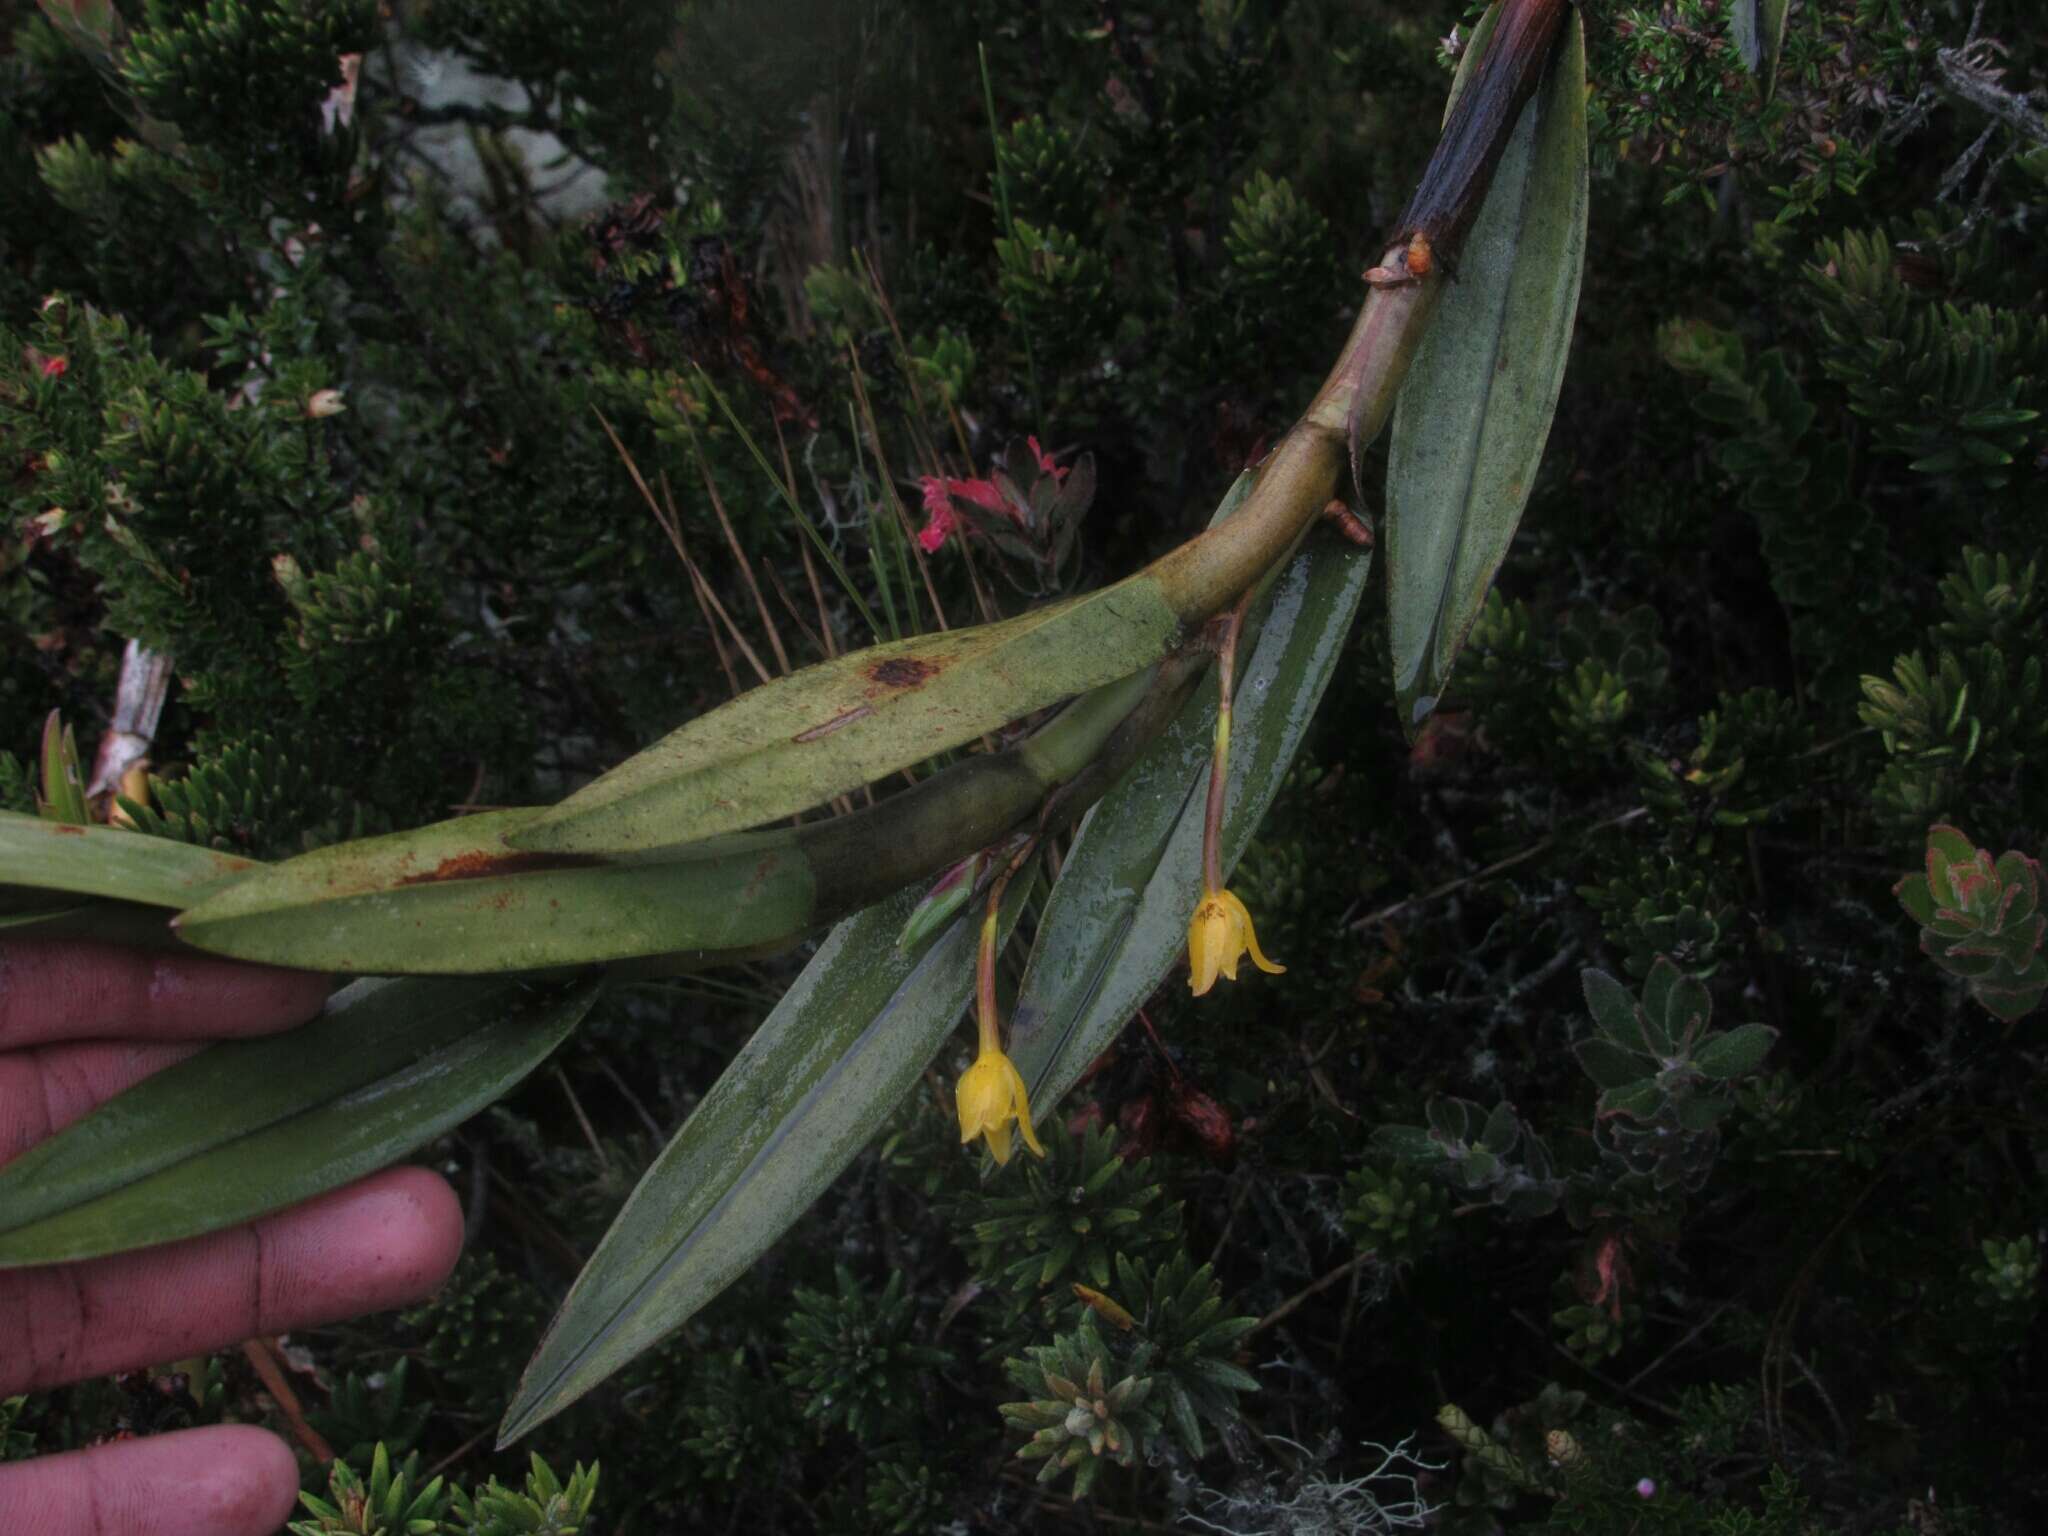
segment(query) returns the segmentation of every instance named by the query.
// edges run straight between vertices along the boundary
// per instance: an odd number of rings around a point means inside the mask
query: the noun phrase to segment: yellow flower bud
[[[1241,900],[1226,889],[1206,891],[1191,920],[1188,941],[1191,991],[1197,996],[1205,994],[1214,984],[1219,973],[1235,982],[1239,960],[1248,950],[1258,969],[1271,974],[1282,974],[1286,968],[1272,962],[1260,951],[1249,912]]]

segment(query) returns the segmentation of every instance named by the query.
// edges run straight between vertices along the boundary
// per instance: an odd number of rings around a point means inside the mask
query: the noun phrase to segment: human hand
[[[0,1397],[208,1351],[234,1343],[396,1306],[422,1297],[444,1280],[459,1254],[463,1222],[454,1195],[439,1177],[421,1168],[396,1168],[237,1229],[98,1260],[0,1272]],[[0,1164],[5,1162],[128,1086],[194,1052],[204,1040],[275,1032],[315,1015],[328,992],[326,977],[195,956],[159,954],[77,941],[0,939]],[[283,1441],[253,1426],[217,1426],[0,1465],[0,1530],[14,1536],[273,1536],[291,1512],[299,1482],[295,1460]]]

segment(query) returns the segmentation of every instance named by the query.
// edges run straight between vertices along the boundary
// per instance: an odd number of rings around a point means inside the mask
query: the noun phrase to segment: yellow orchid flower
[[[1226,889],[1208,889],[1198,905],[1190,922],[1188,942],[1191,992],[1200,997],[1212,988],[1219,973],[1235,982],[1239,960],[1248,951],[1257,968],[1269,974],[1284,974],[1285,967],[1271,961],[1259,948],[1250,914],[1241,900]]]
[[[963,1145],[983,1135],[998,1164],[1006,1164],[1011,1154],[1011,1124],[1014,1120],[1026,1146],[1041,1159],[1047,1154],[1034,1133],[1026,1083],[1001,1046],[1001,1028],[996,997],[995,967],[1001,897],[1008,880],[1028,849],[1019,853],[992,887],[982,927],[977,958],[976,992],[978,1039],[978,1058],[956,1083],[956,1101]]]
[[[1011,1124],[1014,1120],[1026,1146],[1041,1159],[1046,1153],[1034,1133],[1026,1085],[1015,1066],[1001,1049],[984,1039],[976,1062],[957,1080],[956,1095],[963,1144],[984,1135],[998,1164],[1006,1164],[1011,1154]]]

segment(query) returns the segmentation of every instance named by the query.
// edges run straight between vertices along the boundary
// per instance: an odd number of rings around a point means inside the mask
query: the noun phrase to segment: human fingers
[[[298,1472],[291,1451],[273,1435],[250,1426],[221,1426],[189,1430],[0,1466],[0,1527],[13,1536],[272,1536],[287,1519],[297,1498]]]
[[[58,1040],[90,1038],[189,1039],[259,1034],[287,1027],[317,1014],[328,990],[328,979],[318,974],[251,965],[204,955],[142,950],[82,940],[0,939],[0,1051]]]
[[[447,1183],[428,1170],[399,1167],[240,1228],[136,1252],[69,1264],[0,1272],[0,1396],[219,1348],[253,1336],[270,1335],[394,1307],[421,1298],[443,1282],[460,1253],[461,1211]]]

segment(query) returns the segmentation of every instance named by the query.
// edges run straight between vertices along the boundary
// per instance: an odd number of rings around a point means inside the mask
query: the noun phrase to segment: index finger
[[[95,1038],[178,1040],[234,1037],[274,1032],[317,1014],[330,987],[322,974],[252,965],[204,955],[145,950],[81,940],[0,939],[0,1051],[53,1041]]]

